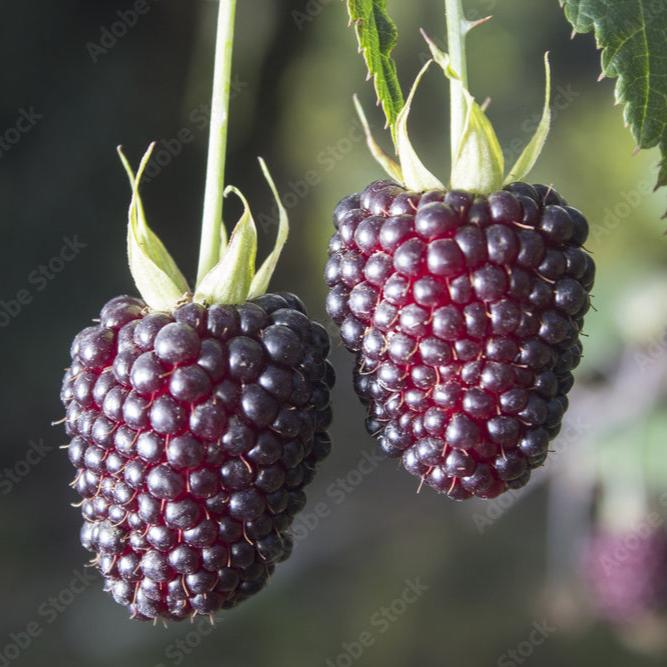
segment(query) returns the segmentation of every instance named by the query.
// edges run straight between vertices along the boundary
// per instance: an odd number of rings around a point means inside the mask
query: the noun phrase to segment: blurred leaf
[[[389,126],[394,136],[394,127],[398,114],[405,104],[397,73],[396,65],[390,54],[397,43],[398,33],[396,26],[386,11],[386,0],[348,0],[347,4],[350,21],[354,24],[360,49],[364,56],[369,73],[373,80],[378,100],[382,106]]]
[[[618,78],[616,89],[617,102],[624,105],[624,117],[631,130],[639,148],[646,149],[659,145],[662,155],[657,187],[667,185],[667,74],[667,2],[652,0],[561,0],[567,18],[573,26],[576,32],[583,33],[594,30],[598,47],[602,49],[602,71],[605,76]]]

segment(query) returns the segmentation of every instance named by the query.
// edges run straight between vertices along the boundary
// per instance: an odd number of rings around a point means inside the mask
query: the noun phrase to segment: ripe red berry
[[[102,309],[99,325],[82,330],[71,347],[72,364],[65,374],[62,391],[71,462],[78,471],[73,485],[82,497],[82,545],[95,553],[95,562],[115,600],[140,619],[179,619],[231,607],[263,588],[276,563],[287,558],[291,549],[290,524],[306,500],[303,491],[313,477],[317,464],[329,454],[330,441],[326,431],[330,421],[329,392],[335,379],[328,360],[329,338],[323,326],[309,320],[300,301],[294,295],[265,295],[246,305],[205,307],[186,302],[171,314],[150,312],[139,298],[116,297]]]
[[[368,408],[367,426],[388,456],[401,457],[405,468],[435,490],[457,500],[475,496],[490,498],[527,484],[532,470],[544,463],[550,441],[559,431],[574,370],[581,356],[580,334],[588,307],[595,269],[592,259],[581,247],[588,235],[587,221],[551,188],[518,183],[484,197],[461,191],[409,192],[391,181],[380,181],[341,201],[333,215],[336,231],[331,240],[325,276],[329,289],[327,312],[338,325],[345,346],[357,355],[355,389]]]

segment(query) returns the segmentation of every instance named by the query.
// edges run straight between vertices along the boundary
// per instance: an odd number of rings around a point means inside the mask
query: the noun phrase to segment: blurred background
[[[215,2],[147,0],[148,13],[136,15],[133,2],[64,0],[50,3],[3,3],[0,46],[3,96],[0,100],[0,199],[2,211],[0,314],[2,416],[0,458],[0,665],[254,666],[487,666],[590,664],[625,667],[665,664],[664,526],[667,515],[667,249],[664,242],[666,194],[652,194],[658,153],[633,154],[633,142],[612,99],[613,82],[596,83],[600,62],[591,35],[574,39],[556,1],[466,0],[469,17],[495,16],[491,23],[473,33],[469,44],[472,93],[491,98],[490,112],[510,159],[527,143],[543,102],[543,52],[550,50],[554,77],[554,128],[533,180],[552,184],[590,218],[598,275],[584,358],[567,423],[547,467],[526,490],[494,501],[458,505],[427,491],[417,494],[415,481],[392,462],[379,462],[363,424],[363,412],[351,389],[352,358],[337,344],[332,357],[340,378],[335,394],[334,451],[310,490],[309,504],[295,525],[296,550],[265,592],[220,618],[213,630],[202,622],[160,628],[131,621],[82,564],[89,558],[78,543],[79,511],[72,508],[71,469],[63,451],[64,433],[49,424],[63,415],[57,394],[71,339],[112,295],[133,291],[125,259],[125,226],[130,190],[114,149],[121,142],[135,164],[151,139],[161,142],[143,191],[150,221],[183,268],[194,274],[204,178]],[[255,159],[260,153],[268,160],[291,216],[292,236],[272,287],[299,291],[314,316],[325,322],[323,270],[332,209],[340,198],[383,176],[365,149],[350,97],[359,92],[380,137],[382,122],[341,0],[243,0],[239,5],[228,178],[248,195],[259,223],[262,249],[274,240],[275,212]],[[447,88],[434,68],[425,79],[412,112],[412,136],[427,166],[446,179],[448,164]],[[420,26],[442,43],[445,25],[441,1],[389,2],[402,36],[396,54],[406,88],[426,56]],[[226,218],[232,222],[240,211],[231,201]]]

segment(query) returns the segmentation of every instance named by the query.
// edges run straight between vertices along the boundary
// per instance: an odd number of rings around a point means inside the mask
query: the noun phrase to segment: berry
[[[591,593],[593,603],[602,617],[613,623],[628,623],[649,613],[663,609],[667,598],[667,538],[661,528],[651,528],[648,520],[645,526],[639,523],[640,529],[614,532],[601,530],[589,537],[583,552],[582,573]]]
[[[287,558],[291,549],[290,525],[305,501],[302,491],[331,447],[325,429],[329,420],[329,393],[335,377],[326,357],[330,346],[325,328],[309,320],[297,296],[267,294],[241,306],[203,306],[190,302],[179,306],[172,314],[148,311],[143,301],[130,297],[116,297],[103,308],[98,326],[86,328],[75,338],[62,390],[70,459],[77,472],[74,486],[83,499],[81,542],[91,552],[113,598],[139,619],[182,619],[231,607],[263,588],[277,563]]]
[[[340,202],[333,217],[337,230],[331,242],[325,276],[330,290],[327,302],[328,315],[339,325],[342,342],[356,355],[355,390],[368,409],[367,431],[379,438],[380,448],[389,456],[401,458],[405,468],[435,490],[459,501],[474,495],[489,498],[527,483],[531,470],[543,464],[567,406],[566,395],[572,385],[572,372],[581,358],[580,329],[589,304],[595,264],[582,248],[589,227],[581,213],[568,206],[552,188],[515,183],[485,197],[460,191],[415,193],[386,180]]]

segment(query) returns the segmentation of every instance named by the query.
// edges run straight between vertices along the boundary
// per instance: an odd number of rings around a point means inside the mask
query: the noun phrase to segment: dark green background
[[[426,491],[416,495],[416,482],[390,462],[377,463],[350,385],[351,358],[336,344],[333,359],[340,377],[335,395],[334,450],[311,489],[293,557],[277,571],[268,590],[220,619],[213,633],[204,634],[198,624],[154,627],[130,621],[95,580],[71,595],[70,581],[88,556],[78,545],[79,516],[68,483],[73,475],[63,450],[64,432],[49,423],[63,415],[57,394],[71,339],[112,295],[133,291],[123,252],[129,188],[114,148],[121,142],[135,164],[151,139],[162,139],[178,152],[143,189],[151,223],[190,277],[195,268],[207,138],[202,119],[209,97],[215,2],[147,0],[150,10],[105,52],[92,47],[133,3],[56,1],[0,4],[0,138],[30,108],[43,117],[0,157],[1,265],[0,300],[4,309],[24,289],[22,309],[0,328],[2,383],[0,468],[24,472],[17,484],[0,475],[0,655],[15,655],[13,632],[40,631],[10,664],[152,667],[160,664],[234,667],[348,665],[340,655],[367,630],[371,644],[354,663],[369,666],[488,667],[517,664],[506,653],[530,638],[533,624],[546,622],[552,629],[524,664],[629,667],[664,664],[661,659],[629,648],[616,632],[593,619],[572,568],[578,545],[558,531],[563,495],[538,482],[511,506],[453,503]],[[627,326],[645,283],[664,284],[664,193],[650,195],[657,153],[631,157],[633,142],[613,104],[612,82],[596,83],[600,62],[590,35],[570,41],[570,30],[555,0],[468,0],[470,15],[495,14],[494,21],[470,37],[472,90],[479,98],[492,97],[490,112],[503,143],[514,157],[543,101],[543,51],[551,50],[557,108],[551,139],[533,178],[553,184],[589,216],[594,230],[590,244],[600,272],[580,388],[594,398],[615,370],[621,350],[657,343],[657,363],[663,359],[664,310],[653,301],[634,322],[651,327]],[[315,316],[324,321],[322,272],[332,209],[339,198],[382,176],[360,138],[350,96],[359,91],[379,135],[382,125],[341,0],[240,0],[228,177],[250,197],[259,223],[262,249],[273,241],[272,204],[255,159],[266,157],[290,210],[292,235],[272,287],[299,291]],[[434,68],[415,102],[411,134],[426,163],[445,180],[448,163],[446,86]],[[427,53],[417,28],[441,40],[445,23],[440,1],[400,2],[389,2],[402,33],[397,55],[406,88]],[[630,399],[642,407],[621,444],[623,462],[641,445],[650,398],[639,389]],[[60,252],[66,237],[86,244],[77,257],[45,281],[34,276]],[[559,455],[567,470],[593,470],[596,464],[582,454],[576,430]],[[583,430],[593,449],[604,447],[605,403],[593,401],[597,431]],[[395,601],[415,578],[428,588],[404,608]],[[382,623],[382,608],[393,605],[402,612]],[[41,441],[47,452],[34,461],[30,443]],[[227,210],[230,221],[240,212],[234,201]],[[574,512],[587,517],[586,500]],[[193,139],[177,147],[179,134]],[[62,609],[53,613],[53,596]]]

